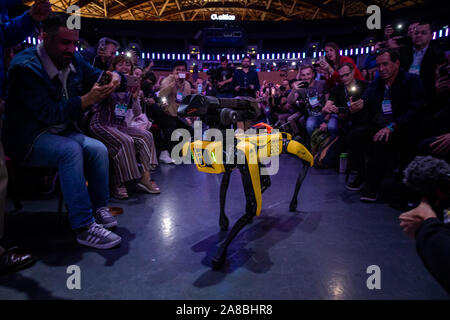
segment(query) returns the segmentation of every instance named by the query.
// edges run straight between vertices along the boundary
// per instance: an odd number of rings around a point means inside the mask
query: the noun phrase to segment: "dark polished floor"
[[[125,213],[119,217],[119,226],[116,231],[124,240],[119,248],[105,251],[95,250],[77,245],[67,225],[61,230],[57,229],[56,200],[24,201],[23,212],[7,214],[7,238],[17,242],[34,253],[39,259],[35,266],[15,274],[0,277],[0,299],[448,299],[449,297],[423,266],[415,250],[415,243],[404,236],[398,222],[399,212],[382,203],[368,205],[359,202],[359,194],[344,190],[344,176],[330,170],[310,170],[300,193],[298,212],[289,213],[288,206],[296,175],[297,160],[283,155],[280,173],[272,178],[272,187],[264,194],[262,214],[240,233],[230,248],[224,270],[214,271],[210,268],[210,260],[215,252],[217,243],[223,236],[218,227],[218,195],[220,176],[201,173],[192,166],[161,166],[154,175],[162,190],[160,195],[134,194],[129,200],[111,203],[124,207]],[[228,197],[227,212],[233,223],[244,211],[244,198],[239,173],[235,172],[232,176]],[[81,290],[68,290],[66,286],[68,275],[65,271],[69,265],[78,265],[81,269]],[[381,290],[369,290],[366,285],[368,275],[365,270],[371,265],[379,265],[381,272]],[[8,212],[13,209],[8,202]]]

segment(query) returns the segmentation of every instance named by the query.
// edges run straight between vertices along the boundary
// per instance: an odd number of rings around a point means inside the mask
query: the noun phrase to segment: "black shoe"
[[[31,266],[35,263],[34,257],[30,254],[20,253],[18,247],[14,247],[9,249],[0,255],[0,275],[17,271],[22,270]]]
[[[377,192],[374,192],[370,190],[365,189],[361,197],[360,196],[360,201],[364,202],[373,203],[377,201],[378,196]]]
[[[361,190],[364,186],[364,179],[358,174],[354,180],[348,184],[347,184],[346,188],[349,190],[353,191],[357,191]]]

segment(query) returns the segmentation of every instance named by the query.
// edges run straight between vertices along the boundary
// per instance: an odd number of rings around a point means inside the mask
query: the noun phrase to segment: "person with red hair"
[[[355,80],[365,80],[360,71],[357,67],[354,61],[350,57],[342,56],[340,54],[340,50],[337,44],[332,42],[328,42],[325,46],[325,51],[326,55],[324,59],[320,61],[320,65],[322,69],[328,72],[327,84],[329,88],[334,87],[338,83],[340,83],[339,75],[337,71],[342,64],[346,63],[350,63],[353,65],[355,73]]]

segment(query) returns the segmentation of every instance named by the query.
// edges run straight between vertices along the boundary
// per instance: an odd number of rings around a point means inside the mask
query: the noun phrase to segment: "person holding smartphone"
[[[172,159],[171,154],[172,149],[175,144],[171,140],[172,132],[178,128],[183,128],[189,130],[193,136],[193,128],[187,119],[178,116],[178,108],[183,98],[184,97],[191,94],[192,90],[191,85],[187,80],[191,75],[187,72],[187,63],[184,61],[176,61],[173,65],[171,74],[164,79],[161,84],[161,88],[159,94],[160,104],[159,111],[155,113],[155,119],[163,132],[162,149],[159,160],[164,163],[169,164],[175,164],[175,161]]]
[[[104,101],[97,105],[89,125],[89,133],[96,138],[104,143],[112,160],[113,175],[111,176],[112,196],[117,199],[128,199],[126,184],[132,181],[137,181],[138,188],[149,194],[159,194],[160,190],[150,173],[152,167],[158,165],[155,145],[152,133],[148,131],[147,127],[143,128],[131,125],[134,118],[143,115],[140,103],[140,83],[139,78],[133,75],[133,65],[131,59],[125,55],[120,55],[115,57],[112,63],[113,70],[121,74],[126,80],[126,86],[122,85],[117,92],[113,93],[111,98]]]
[[[323,80],[315,80],[315,75],[314,68],[310,65],[301,65],[299,72],[299,77],[301,81],[296,83],[295,89],[292,90],[288,97],[288,104],[296,106],[297,111],[292,119],[296,121],[303,115],[303,125],[306,125],[306,130],[309,138],[324,120],[324,114],[322,113],[322,109],[328,96],[328,91],[326,87],[326,82]]]
[[[341,133],[345,135],[347,142],[346,147],[349,154],[349,170],[358,172],[357,176],[347,185],[347,189],[352,190],[358,190],[362,189],[365,178],[364,167],[364,151],[367,144],[358,140],[362,137],[361,130],[367,130],[370,115],[368,110],[364,107],[364,103],[362,97],[369,84],[365,81],[355,79],[355,71],[351,63],[344,63],[338,70],[341,83],[331,90],[329,98],[323,110],[326,113],[336,115],[341,127]]]

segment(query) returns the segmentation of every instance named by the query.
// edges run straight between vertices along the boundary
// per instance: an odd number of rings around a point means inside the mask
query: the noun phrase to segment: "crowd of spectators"
[[[176,164],[171,155],[175,142],[171,139],[173,131],[182,127],[193,135],[194,118],[178,116],[177,109],[183,97],[192,94],[212,95],[218,98],[251,97],[256,99],[261,110],[261,121],[288,132],[310,148],[313,135],[326,135],[331,142],[338,136],[341,142],[338,151],[349,155],[348,173],[351,178],[346,187],[353,191],[361,191],[361,202],[377,202],[384,176],[390,172],[397,172],[397,178],[401,178],[401,172],[416,155],[430,155],[450,162],[449,64],[442,48],[432,42],[433,26],[428,20],[410,24],[408,41],[393,35],[391,26],[386,26],[385,37],[368,56],[361,71],[350,57],[341,56],[338,45],[331,42],[324,44],[324,55],[312,63],[301,65],[295,77],[275,83],[260,80],[249,56],[243,57],[240,68],[234,68],[224,56],[219,68],[210,73],[208,79],[192,76],[185,61],[175,61],[170,75],[157,77],[152,64],[142,67],[137,55],[116,54],[121,45],[113,39],[103,37],[95,47],[85,52],[83,56],[75,51],[80,31],[66,29],[67,14],[51,12],[48,0],[36,0],[30,11],[12,22],[2,21],[0,52],[7,47],[5,61],[8,76],[4,78],[4,68],[0,63],[0,80],[5,82],[6,95],[0,92],[6,103],[2,140],[7,156],[24,166],[53,167],[58,169],[62,191],[69,210],[70,223],[80,244],[102,249],[112,248],[121,242],[120,236],[107,229],[118,225],[108,206],[109,197],[126,199],[133,183],[143,191],[154,195],[161,192],[151,173],[161,164]],[[13,268],[30,263],[31,256],[0,248],[0,256]],[[14,47],[32,32],[37,23],[42,21],[38,46],[28,48]],[[416,195],[406,192],[401,201],[419,201]],[[0,12],[21,1],[0,4]],[[2,191],[4,196],[7,179],[2,177]],[[0,177],[6,176],[3,159]],[[0,237],[3,220],[0,216]]]

